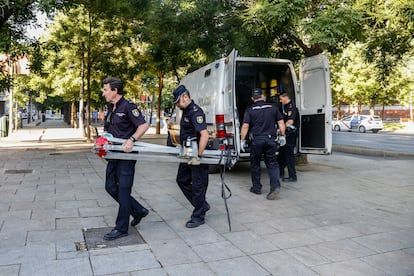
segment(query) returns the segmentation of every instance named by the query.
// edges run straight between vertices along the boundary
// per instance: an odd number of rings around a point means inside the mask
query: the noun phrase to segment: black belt
[[[266,135],[253,135],[253,138],[267,138],[272,139],[273,137],[273,139],[277,137],[274,135],[268,134]]]

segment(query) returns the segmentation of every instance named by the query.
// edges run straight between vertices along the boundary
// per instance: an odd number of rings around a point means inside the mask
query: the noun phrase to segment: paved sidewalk
[[[228,200],[232,223],[232,232],[228,228],[224,204],[221,198],[221,182],[219,174],[211,174],[207,198],[212,207],[206,218],[206,224],[194,229],[187,229],[184,225],[191,213],[191,207],[175,183],[177,164],[137,162],[133,195],[152,211],[136,228],[147,243],[142,244],[78,251],[75,244],[84,241],[82,229],[113,226],[118,207],[104,189],[105,163],[90,151],[90,145],[72,135],[69,129],[54,130],[61,138],[46,139],[52,128],[48,128],[36,133],[36,128],[26,128],[32,141],[27,141],[26,137],[2,139],[0,153],[0,275],[132,275],[224,275],[256,275],[414,275],[414,178],[413,161],[393,158],[377,158],[334,153],[330,156],[309,155],[309,164],[298,166],[299,181],[295,183],[283,183],[280,198],[274,201],[265,200],[266,193],[258,196],[249,192],[250,178],[248,163],[241,163],[225,175],[225,180],[234,195]],[[268,177],[264,168],[263,176],[264,192],[268,189]],[[65,134],[73,139],[71,144],[64,139]],[[156,135],[148,135],[146,139],[156,139]]]

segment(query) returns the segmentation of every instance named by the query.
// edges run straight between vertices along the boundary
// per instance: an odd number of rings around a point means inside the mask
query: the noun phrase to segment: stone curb
[[[338,144],[334,144],[332,147],[332,152],[340,152],[361,155],[379,157],[394,157],[403,158],[414,159],[414,154],[402,152],[392,151],[380,149],[363,147],[354,146]]]

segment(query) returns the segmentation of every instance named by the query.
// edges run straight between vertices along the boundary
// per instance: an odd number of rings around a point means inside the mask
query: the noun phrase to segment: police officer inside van
[[[184,225],[188,228],[194,228],[204,224],[205,213],[210,209],[210,205],[206,202],[205,198],[208,185],[208,174],[209,168],[208,164],[200,164],[200,159],[207,144],[209,136],[204,112],[191,98],[188,89],[183,85],[179,85],[173,92],[174,102],[183,112],[180,123],[180,141],[183,146],[187,140],[195,140],[198,144],[198,157],[193,158],[187,163],[180,163],[179,166],[176,181],[185,196],[194,208],[190,220]]]
[[[280,95],[281,108],[284,118],[286,129],[286,145],[280,148],[278,159],[279,166],[280,170],[280,174],[282,181],[293,182],[297,182],[297,176],[295,166],[295,162],[294,149],[296,145],[298,136],[298,132],[300,125],[300,119],[298,110],[294,103],[291,100],[288,93],[284,93]],[[284,171],[286,166],[288,169],[288,176],[286,179],[284,176]]]
[[[250,147],[251,176],[252,182],[252,186],[249,191],[256,194],[261,194],[262,185],[260,181],[261,175],[261,170],[260,163],[263,156],[266,167],[267,167],[270,180],[270,191],[266,198],[270,200],[276,199],[280,189],[279,169],[276,154],[278,147],[276,140],[276,122],[279,128],[280,135],[278,139],[281,147],[286,143],[285,136],[285,126],[282,115],[273,103],[265,103],[261,88],[255,88],[252,92],[252,101],[254,102],[246,111],[241,131],[241,149],[244,153],[247,144],[246,140],[248,133],[251,140]]]

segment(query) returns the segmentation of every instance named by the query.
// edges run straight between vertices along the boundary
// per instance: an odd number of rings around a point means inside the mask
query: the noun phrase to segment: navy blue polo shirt
[[[260,135],[276,135],[276,128],[275,124],[280,120],[283,120],[283,116],[279,111],[274,104],[270,103],[266,103],[262,100],[256,102],[247,109],[244,116],[244,123],[249,124],[249,130],[250,134],[259,136]]]
[[[127,139],[132,136],[140,125],[146,123],[145,119],[141,112],[133,102],[128,101],[123,97],[116,103],[116,107],[115,112],[113,109],[114,105],[110,104],[108,112],[105,118],[104,126],[104,130],[111,134],[117,138]]]
[[[180,123],[180,140],[183,144],[189,136],[191,138],[195,137],[199,138],[199,132],[207,128],[206,120],[205,119],[205,115],[203,111],[199,106],[195,104],[193,99],[190,104],[184,109]]]
[[[294,121],[293,125],[297,128],[301,127],[300,126],[300,122],[299,113],[297,107],[290,101],[288,104],[284,105],[282,105],[282,111],[284,118],[284,122],[287,122],[288,120],[292,120]]]

